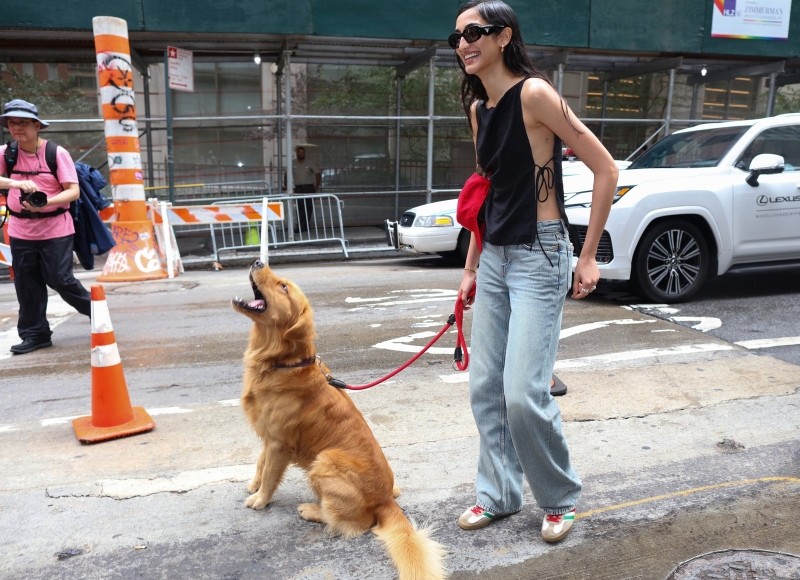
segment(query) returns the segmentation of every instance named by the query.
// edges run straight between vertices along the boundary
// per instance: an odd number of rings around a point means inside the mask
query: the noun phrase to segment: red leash
[[[400,367],[383,377],[371,383],[357,386],[348,385],[343,381],[334,378],[326,373],[327,382],[336,388],[352,390],[364,390],[375,386],[394,376],[412,364],[434,344],[455,323],[457,327],[457,339],[454,357],[454,367],[461,371],[467,370],[469,360],[468,352],[462,329],[463,323],[463,300],[457,299],[455,305],[455,312],[451,315],[443,328],[420,351]],[[476,288],[474,284],[467,297],[475,297]],[[462,351],[463,353],[463,364],[462,361]]]

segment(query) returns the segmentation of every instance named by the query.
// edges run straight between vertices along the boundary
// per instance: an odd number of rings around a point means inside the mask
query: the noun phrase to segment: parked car
[[[385,227],[388,244],[401,250],[416,254],[435,253],[449,259],[464,261],[469,245],[469,231],[462,228],[455,218],[457,199],[449,199],[412,208],[403,213],[399,222],[385,220]],[[565,185],[576,176],[591,175],[590,171],[583,162],[574,159],[563,161],[562,168],[565,179]],[[618,168],[626,168],[631,163],[624,161],[617,161]]]
[[[722,274],[751,273],[800,268],[800,114],[789,114],[764,119],[708,124],[678,131],[659,141],[620,173],[614,202],[596,255],[603,279],[630,280],[642,295],[653,301],[669,303],[688,300],[698,291],[706,279]],[[585,237],[590,214],[592,177],[590,173],[565,182],[567,213],[575,238],[581,242]]]

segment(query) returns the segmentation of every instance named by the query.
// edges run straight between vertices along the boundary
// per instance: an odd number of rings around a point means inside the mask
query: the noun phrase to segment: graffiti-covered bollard
[[[120,18],[100,16],[92,19],[97,60],[98,78],[101,93],[110,178],[116,219],[112,224],[112,234],[117,245],[110,251],[101,275],[97,280],[110,282],[147,280],[167,277],[165,259],[156,242],[152,221],[148,219],[136,117],[134,85],[127,25],[126,21]]]

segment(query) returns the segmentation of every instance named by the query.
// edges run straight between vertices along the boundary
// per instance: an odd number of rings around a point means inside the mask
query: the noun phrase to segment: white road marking
[[[417,339],[430,338],[438,334],[430,331],[425,331],[392,339],[373,345],[373,348],[378,348],[401,352],[417,353],[422,349],[424,345],[407,344]],[[427,353],[434,354],[453,354],[454,346],[446,347],[436,347],[434,346],[428,349]]]
[[[732,346],[726,344],[712,343],[702,343],[700,344],[686,345],[664,348],[643,349],[598,355],[560,361],[556,361],[554,370],[594,366],[604,366],[611,363],[666,356],[680,355],[733,350]]]
[[[59,295],[48,296],[47,317],[51,330],[78,312],[63,301]],[[0,332],[0,360],[11,358],[14,355],[9,350],[12,345],[20,342],[16,327]]]
[[[240,399],[239,398],[235,399],[221,400],[217,403],[223,406],[228,406],[232,407],[241,405],[240,404]]]
[[[405,300],[397,300],[392,296],[377,297],[373,298],[347,297],[345,303],[367,303],[359,308],[380,306],[381,307],[442,301],[448,300],[454,302],[457,296],[457,290],[443,289],[413,289],[411,290],[395,290],[390,292],[393,294],[403,294],[410,295],[411,299]]]
[[[581,368],[596,366],[601,367],[611,363],[637,360],[656,357],[692,354],[734,350],[733,346],[716,343],[700,343],[702,344],[684,345],[668,348],[633,350],[579,358],[556,361],[554,370]],[[468,372],[451,375],[439,375],[443,382],[451,383],[468,382]]]
[[[559,339],[562,339],[570,337],[580,333],[602,328],[612,325],[630,325],[650,323],[654,323],[658,321],[651,319],[640,320],[628,319],[620,319],[618,320],[610,320],[584,324],[561,330]]]
[[[783,346],[793,346],[800,345],[800,336],[793,337],[788,337],[769,339],[760,339],[735,342],[736,345],[749,349],[769,348]]]
[[[73,420],[86,415],[78,415],[80,416],[75,416],[55,418],[41,420],[40,423],[42,427],[46,427],[56,425],[66,424],[72,422]]]
[[[681,310],[677,309],[666,304],[631,304],[630,307],[636,310],[654,310],[659,312],[663,314],[675,314]]]
[[[653,333],[668,332],[677,332],[677,330],[673,329],[656,329],[658,330],[654,330],[650,331]]]
[[[147,409],[148,414],[152,416],[161,415],[177,414],[192,413],[194,410],[178,407],[168,407],[164,408],[159,408]]]
[[[674,317],[670,317],[670,321],[677,322],[699,322],[690,328],[703,332],[707,332],[721,327],[723,322],[719,318],[713,317],[703,317],[681,316],[676,316]]]
[[[146,409],[149,415],[153,416],[160,415],[191,413],[194,412],[190,409],[178,407],[168,407],[164,408],[158,408]],[[67,424],[80,417],[87,416],[91,413],[87,413],[83,415],[45,419],[40,420],[40,425],[44,427],[56,425]]]
[[[2,425],[4,426],[0,426],[0,433],[9,432],[18,430],[18,428],[13,426],[14,425]]]
[[[375,328],[377,328],[381,326],[381,324],[379,323],[377,324],[371,324],[370,327]]]

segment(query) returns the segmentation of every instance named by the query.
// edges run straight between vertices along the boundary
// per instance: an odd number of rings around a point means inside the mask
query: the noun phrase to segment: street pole
[[[171,90],[169,84],[169,61],[168,50],[164,54],[165,76],[165,91],[166,111],[167,133],[167,158],[168,180],[168,193],[170,203],[174,203],[174,167],[173,144],[173,120],[172,113]]]
[[[601,120],[605,118],[606,114],[606,110],[608,87],[608,81],[604,81],[603,86],[602,100],[601,111],[601,115],[600,134],[599,139],[602,144],[604,137],[605,123]]]
[[[770,74],[769,81],[769,90],[767,102],[766,117],[770,117],[773,115],[774,105],[776,93],[776,79],[777,73],[774,72]]]
[[[283,137],[282,133],[283,129],[283,121],[280,117],[282,113],[282,88],[281,83],[283,74],[277,72],[276,77],[277,109],[277,114],[279,118],[277,120],[277,170],[278,182],[277,189],[279,193],[282,189],[283,177],[283,154],[282,150],[283,146]]]
[[[153,163],[152,133],[150,120],[151,116],[150,104],[149,69],[149,65],[143,75],[145,104],[145,114],[146,118],[145,125],[145,130],[147,141],[148,184],[150,187],[154,187],[154,173],[155,169]]]

